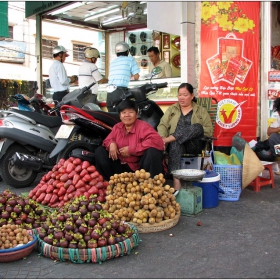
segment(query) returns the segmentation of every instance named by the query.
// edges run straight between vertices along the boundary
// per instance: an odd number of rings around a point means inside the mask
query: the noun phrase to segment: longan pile
[[[0,228],[0,238],[1,236],[0,243],[0,248],[1,250],[8,249],[15,247],[20,244],[27,244],[28,242],[33,240],[33,237],[29,234],[27,230],[23,228],[18,225],[12,224],[8,224],[1,227]]]
[[[175,190],[169,185],[164,185],[165,181],[166,181],[163,174],[156,175],[154,178],[150,178],[150,173],[143,169],[133,172],[126,172],[112,176],[111,175],[107,191],[106,201],[102,208],[112,214],[116,218],[128,222],[132,222],[140,224],[143,223],[148,223],[153,224],[165,220],[174,218],[176,214],[180,213],[180,206],[173,194]]]

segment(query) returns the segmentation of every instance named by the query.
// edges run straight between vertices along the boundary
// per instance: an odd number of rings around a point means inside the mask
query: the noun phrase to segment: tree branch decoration
[[[207,26],[216,24],[224,31],[237,32],[241,33],[247,32],[251,32],[254,34],[253,28],[254,30],[255,25],[254,21],[248,18],[242,11],[238,6],[238,4],[234,2],[202,2],[201,19],[201,23]]]

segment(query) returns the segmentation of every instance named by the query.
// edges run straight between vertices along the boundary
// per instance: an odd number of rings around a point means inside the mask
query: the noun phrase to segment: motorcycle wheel
[[[28,186],[32,183],[33,183],[37,176],[37,174],[34,170],[23,167],[12,165],[9,159],[17,152],[24,153],[28,153],[28,151],[21,146],[16,144],[12,144],[8,149],[5,154],[2,158],[0,162],[0,173],[2,178],[6,183],[15,188],[23,188]]]
[[[95,152],[95,148],[93,146],[86,142],[82,141],[71,141],[73,142],[69,142],[64,150],[59,153],[57,159],[57,163],[61,158],[66,159],[67,159],[71,156],[72,156],[71,154],[74,149],[78,149],[78,148],[86,150],[93,153]]]

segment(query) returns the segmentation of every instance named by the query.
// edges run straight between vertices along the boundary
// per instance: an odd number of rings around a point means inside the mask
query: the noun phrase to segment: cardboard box
[[[184,157],[182,158],[181,159],[181,169],[199,169],[200,171],[201,167],[201,157]],[[204,157],[203,168],[201,169],[205,170],[213,170],[213,164],[212,160],[210,156],[206,156]]]
[[[181,168],[184,169],[200,169],[201,157],[185,157],[181,158]]]

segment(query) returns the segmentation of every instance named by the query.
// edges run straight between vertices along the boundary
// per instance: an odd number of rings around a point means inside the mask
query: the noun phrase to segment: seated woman
[[[160,122],[157,128],[158,132],[162,138],[167,148],[168,145],[168,171],[170,172],[176,170],[181,169],[181,154],[199,154],[203,150],[201,137],[206,136],[211,137],[213,133],[213,128],[210,116],[205,108],[196,104],[196,99],[193,92],[193,86],[188,83],[182,83],[178,89],[178,101],[167,109]],[[181,187],[180,179],[173,178],[173,186],[176,190],[174,195],[178,194]]]
[[[111,176],[125,172],[135,172],[136,170],[143,169],[147,172],[149,172],[152,178],[156,175],[163,173],[163,159],[164,143],[162,139],[155,129],[149,124],[141,120],[137,119],[138,107],[135,101],[129,100],[124,100],[117,106],[121,121],[115,125],[110,133],[103,142],[103,145],[97,148],[95,152],[96,162],[96,168],[99,173],[103,175],[104,179],[109,181]]]

